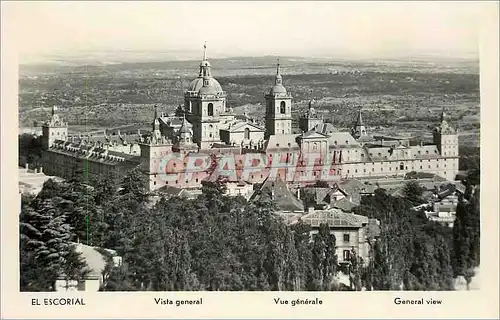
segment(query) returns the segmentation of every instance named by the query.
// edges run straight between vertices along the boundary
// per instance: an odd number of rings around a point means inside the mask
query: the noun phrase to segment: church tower
[[[292,119],[291,110],[292,96],[287,91],[283,85],[280,70],[280,64],[278,60],[274,86],[270,89],[269,93],[265,95],[266,103],[266,114],[265,118],[266,124],[266,138],[271,135],[292,134]]]
[[[367,132],[366,128],[362,119],[362,114],[361,109],[362,111],[361,107],[358,112],[355,124],[352,130],[352,136],[356,139],[357,139],[363,136],[367,136]]]
[[[199,73],[198,78],[194,79],[189,86],[185,94],[185,107],[187,118],[193,125],[193,141],[199,145],[201,149],[209,149],[213,143],[220,142],[220,130],[219,125],[221,121],[221,115],[226,112],[226,95],[219,83],[211,74],[211,66],[207,57],[206,43],[204,49],[203,59],[200,64]]]
[[[317,113],[314,107],[313,106],[314,100],[309,101],[309,107],[307,111],[305,113],[299,120],[299,126],[300,128],[304,133],[309,131],[316,127],[318,125],[323,123],[323,119],[317,115]]]
[[[68,137],[67,138],[68,132],[68,127],[67,123],[60,118],[57,113],[57,107],[53,105],[52,111],[51,118],[43,124],[42,129],[42,148],[46,150],[49,149],[56,140],[61,140],[66,141]]]

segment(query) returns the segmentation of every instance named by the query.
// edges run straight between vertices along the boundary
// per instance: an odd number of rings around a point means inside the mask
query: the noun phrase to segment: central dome
[[[188,91],[193,92],[197,92],[205,94],[212,94],[219,93],[223,92],[222,88],[218,81],[215,79],[211,77],[208,79],[209,85],[204,87],[203,88],[203,84],[204,80],[203,77],[198,77],[191,82],[187,90]]]
[[[275,85],[271,88],[270,92],[271,96],[272,94],[276,94],[283,93],[283,94],[287,92],[285,87],[283,85],[277,84],[279,85]]]

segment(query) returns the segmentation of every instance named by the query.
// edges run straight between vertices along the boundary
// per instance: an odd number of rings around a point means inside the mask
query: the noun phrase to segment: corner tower
[[[56,140],[63,140],[63,141],[67,140],[68,128],[68,124],[58,117],[57,111],[57,107],[53,106],[50,120],[45,122],[42,127],[42,148],[46,150],[50,148]]]
[[[266,124],[266,138],[271,135],[292,134],[292,119],[291,110],[292,96],[287,91],[283,85],[280,70],[280,64],[278,60],[274,86],[270,90],[265,96],[266,102],[266,114],[265,118]]]
[[[440,118],[440,122],[438,126],[434,129],[433,133],[433,137],[434,143],[437,147],[441,155],[445,157],[453,157],[458,156],[458,135],[456,131],[450,126],[446,120],[446,113],[443,107]]]

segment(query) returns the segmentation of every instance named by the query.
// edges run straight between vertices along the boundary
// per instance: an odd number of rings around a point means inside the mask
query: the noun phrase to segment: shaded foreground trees
[[[46,182],[42,191],[36,198],[24,198],[21,216],[21,287],[25,290],[51,290],[52,280],[60,273],[76,278],[83,276],[86,267],[71,246],[71,241],[79,241],[94,246],[115,249],[123,258],[124,264],[116,268],[109,265],[105,271],[107,277],[101,291],[129,291],[146,290],[161,291],[208,290],[212,291],[305,290],[342,290],[335,278],[340,270],[336,254],[336,240],[326,225],[321,225],[314,236],[310,236],[310,227],[300,222],[291,226],[286,225],[275,212],[274,203],[266,193],[250,203],[243,198],[224,196],[224,185],[210,182],[204,183],[201,195],[194,199],[162,198],[153,206],[144,187],[143,175],[137,170],[132,170],[119,183],[112,177],[102,177],[91,182],[91,187],[77,177],[65,183]],[[466,271],[479,260],[479,235],[471,231],[479,227],[479,216],[471,214],[472,210],[479,210],[478,191],[468,204],[469,211],[457,214],[457,226],[454,230],[428,221],[423,212],[411,211],[411,206],[420,200],[419,189],[407,187],[405,199],[390,196],[379,188],[372,197],[364,197],[356,212],[380,220],[381,235],[377,241],[371,241],[371,260],[366,266],[361,258],[352,253],[350,270],[351,290],[453,290],[453,276]]]

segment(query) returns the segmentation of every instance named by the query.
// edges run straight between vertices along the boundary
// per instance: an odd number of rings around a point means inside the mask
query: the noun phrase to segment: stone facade
[[[210,176],[215,166],[208,166],[200,172],[182,173],[182,168],[186,168],[188,160],[173,159],[173,154],[184,158],[188,155],[195,160],[206,161],[206,155],[217,158],[226,155],[234,156],[235,183],[242,180],[252,183],[263,183],[269,176],[278,177],[289,183],[311,184],[318,180],[342,180],[355,178],[400,177],[412,171],[426,172],[438,175],[449,180],[454,180],[458,170],[458,135],[448,124],[444,113],[433,134],[434,140],[432,145],[411,145],[408,139],[397,137],[370,137],[359,110],[351,132],[341,132],[318,116],[311,102],[309,110],[298,120],[303,133],[292,133],[292,94],[284,87],[279,62],[277,68],[274,84],[266,94],[265,129],[250,119],[236,115],[226,104],[226,93],[212,74],[205,47],[203,59],[200,64],[198,77],[191,82],[184,95],[184,117],[167,117],[158,114],[156,108],[151,132],[143,134],[96,137],[68,137],[67,126],[54,111],[51,119],[43,126],[44,156],[44,167],[47,174],[68,177],[75,167],[83,168],[85,163],[92,174],[118,173],[138,165],[148,178],[148,187],[152,190],[167,186],[186,188],[200,187],[203,180]],[[242,175],[243,166],[253,158],[264,159],[270,167]],[[179,172],[178,177],[164,178],[167,172]],[[287,164],[278,168],[271,168],[280,163]]]

